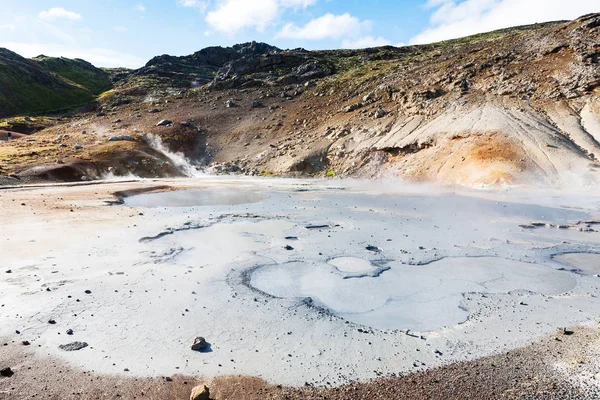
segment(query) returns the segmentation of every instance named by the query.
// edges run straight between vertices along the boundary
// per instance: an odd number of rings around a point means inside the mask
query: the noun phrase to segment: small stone
[[[56,321],[54,319],[50,319],[48,322],[48,324],[54,325],[55,323],[56,325]]]
[[[210,392],[208,387],[204,385],[199,386],[195,387],[191,390],[190,400],[209,400],[210,398]]]
[[[30,342],[26,340],[24,340],[23,342],[22,340],[22,345],[27,346],[31,345],[30,344]]]
[[[5,272],[8,274],[12,273],[12,269],[11,271],[10,269]]]
[[[10,367],[7,367],[0,370],[0,376],[6,377],[10,377],[14,375],[14,373]],[[207,399],[209,398],[207,397],[206,397]]]
[[[225,104],[226,107],[229,108],[233,108],[235,105],[234,101],[231,99],[229,99]]]
[[[92,293],[91,290],[85,290],[86,295],[87,294],[91,294]]]
[[[568,330],[567,328],[563,328],[563,334],[569,336],[574,334],[574,331]]]
[[[68,329],[66,332],[67,335],[73,335],[74,333],[72,329]]]
[[[58,346],[60,350],[67,351],[79,351],[89,346],[86,342],[73,342],[68,344]]]
[[[195,351],[200,351],[207,348],[208,344],[204,338],[202,337],[196,337],[192,346],[191,347],[192,350]]]
[[[172,121],[168,120],[164,119],[166,120],[162,120],[158,122],[156,126],[165,126],[172,125]]]
[[[292,247],[293,246],[288,245],[284,246],[284,249],[290,251],[294,250],[294,248]]]

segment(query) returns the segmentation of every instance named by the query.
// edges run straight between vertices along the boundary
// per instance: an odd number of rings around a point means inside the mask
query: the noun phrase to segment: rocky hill
[[[157,137],[172,152],[180,152],[197,164],[215,171],[268,175],[397,176],[414,180],[470,185],[531,182],[542,183],[593,181],[600,167],[596,158],[600,153],[600,13],[569,21],[514,28],[423,46],[329,51],[283,50],[264,44],[250,43],[228,48],[208,48],[187,57],[158,56],[139,70],[113,73],[114,89],[102,95],[95,113],[82,114],[34,135],[28,143],[20,140],[0,145],[0,171],[25,179],[58,177],[52,171],[69,169],[69,179],[101,177],[107,171],[157,177],[185,171],[157,142]]]

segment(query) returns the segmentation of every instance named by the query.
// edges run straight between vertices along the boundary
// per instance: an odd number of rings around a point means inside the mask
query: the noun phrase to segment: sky
[[[163,54],[186,55],[209,46],[227,46],[254,40],[268,43],[284,49],[302,47],[308,49],[360,48],[387,45],[399,46],[434,42],[512,26],[557,20],[573,19],[585,14],[600,11],[600,0],[24,0],[0,0],[2,15],[0,22],[0,45],[27,57],[41,55],[82,58],[100,67],[141,67],[154,56]]]

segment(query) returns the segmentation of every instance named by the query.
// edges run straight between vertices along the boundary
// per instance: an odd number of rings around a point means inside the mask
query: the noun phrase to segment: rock
[[[31,345],[30,344],[30,342],[26,340],[24,340],[23,342],[22,340],[22,345],[27,346]]]
[[[56,325],[56,321],[54,319],[50,319],[48,322],[48,324],[54,325],[55,323]]]
[[[8,274],[12,273],[12,270],[9,269],[9,270],[4,271]]]
[[[357,103],[355,104],[354,104],[344,107],[343,111],[347,113],[357,110],[363,107],[365,105],[362,103]]]
[[[83,146],[79,145],[75,145],[74,148],[75,150],[79,150],[83,149]]]
[[[67,335],[73,335],[74,333],[72,329],[68,329],[66,332]]]
[[[304,228],[311,230],[325,229],[329,229],[331,227],[328,225],[309,225]]]
[[[225,106],[228,108],[233,108],[235,105],[234,101],[231,99],[230,99],[226,101]]]
[[[117,119],[112,122],[115,124],[120,123],[123,121],[121,119]]]
[[[288,245],[284,246],[284,249],[290,251],[294,250],[294,248],[292,247],[293,246]]]
[[[113,136],[109,138],[109,141],[113,142],[116,141],[132,141],[135,139],[131,136],[127,135],[123,135],[119,136]]]
[[[208,343],[206,341],[203,337],[196,337],[192,346],[191,347],[192,350],[195,351],[200,351],[205,349],[208,347]]]
[[[382,118],[386,116],[387,114],[387,112],[381,108],[378,108],[376,112],[375,113],[375,117],[378,118]]]
[[[163,120],[162,120],[158,122],[156,126],[167,126],[172,125],[173,122],[169,120],[165,120],[167,119]]]
[[[262,105],[261,103],[257,101],[253,101],[251,105],[253,109],[254,108],[258,108],[263,106]]]
[[[206,385],[203,385],[195,387],[191,390],[190,400],[209,400],[210,398],[210,394],[209,389]]]
[[[87,347],[89,345],[85,342],[74,342],[67,344],[58,346],[60,350],[67,351],[78,351]]]
[[[186,127],[190,127],[193,125],[189,122],[187,121],[184,121],[180,122],[180,125]]]
[[[375,96],[374,97],[374,93],[371,92],[363,97],[363,102],[367,103],[373,100]]]
[[[563,334],[569,336],[574,334],[574,331],[568,330],[567,328],[563,328]]]
[[[158,109],[154,108],[155,109],[148,110],[148,113],[158,113],[159,111]]]
[[[6,377],[10,377],[14,375],[14,373],[10,367],[7,367],[0,370],[0,376]],[[207,397],[206,397],[207,399],[209,398]]]
[[[374,252],[378,253],[382,251],[378,248],[378,247],[370,245],[366,247],[366,250],[373,252]]]

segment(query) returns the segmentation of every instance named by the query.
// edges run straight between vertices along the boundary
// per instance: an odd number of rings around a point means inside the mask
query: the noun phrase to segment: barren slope
[[[93,114],[77,116],[30,138],[36,142],[0,144],[0,173],[38,177],[32,166],[44,165],[45,170],[55,168],[57,162],[89,161],[89,168],[73,173],[95,178],[107,171],[113,161],[120,174],[131,172],[155,176],[173,175],[173,168],[162,168],[168,157],[141,157],[145,161],[133,168],[121,162],[131,152],[147,154],[152,151],[148,133],[158,136],[174,151],[180,151],[200,165],[216,167],[216,171],[262,174],[355,175],[369,177],[396,175],[409,179],[466,185],[536,182],[572,182],[575,176],[584,183],[594,182],[600,151],[600,14],[584,16],[575,21],[515,28],[432,45],[352,51],[282,51],[253,43],[237,48],[242,57],[225,63],[218,71],[207,67],[207,56],[214,65],[213,50],[185,58],[158,57],[141,70],[121,76],[116,89],[100,96],[101,107]],[[211,83],[198,88],[197,71],[215,76]],[[123,135],[134,137],[134,141],[107,142]],[[173,124],[156,126],[164,118]],[[68,140],[53,140],[66,132]],[[191,70],[189,82],[184,77]]]

